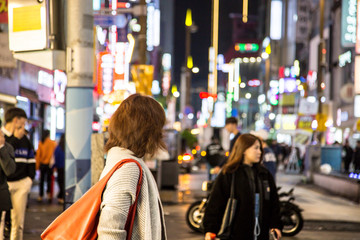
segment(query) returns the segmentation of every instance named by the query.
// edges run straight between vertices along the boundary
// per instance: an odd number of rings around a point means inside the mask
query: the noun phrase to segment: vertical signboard
[[[276,0],[272,0],[271,3],[270,31],[270,38],[273,40],[280,40],[282,35],[282,1]]]
[[[306,0],[300,0],[302,1],[297,1],[297,12],[296,31],[296,42],[300,42],[300,43],[308,41],[309,26],[310,8],[311,4]]]
[[[356,28],[357,6],[357,1],[355,0],[343,0],[342,3],[342,8],[341,25],[341,43],[342,47],[354,47],[356,42]]]
[[[360,15],[359,17],[360,9],[360,0],[357,0],[357,12],[356,29],[356,41],[355,50],[356,54],[360,54]]]
[[[355,57],[355,63],[354,70],[355,68],[354,77],[354,82],[355,94],[360,94],[360,55],[356,56]]]

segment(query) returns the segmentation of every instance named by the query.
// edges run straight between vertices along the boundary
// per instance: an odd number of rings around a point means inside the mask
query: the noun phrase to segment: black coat
[[[11,145],[7,143],[5,143],[4,148],[3,146],[0,150],[0,212],[3,211],[10,210],[12,207],[7,181],[7,176],[15,172],[16,168],[16,164],[14,158],[14,151]]]
[[[264,167],[257,164],[252,168],[246,165],[242,165],[235,171],[235,189],[234,194],[237,201],[237,206],[232,229],[232,239],[241,240],[249,240],[254,239],[254,226],[255,222],[254,203],[254,182],[257,182],[257,188],[260,193],[260,214],[259,218],[261,230],[258,240],[269,240],[269,229],[274,228],[283,229],[280,217],[280,210],[277,190],[272,176],[268,170]],[[203,223],[205,232],[210,232],[217,233],[220,228],[222,219],[230,193],[231,180],[232,173],[225,173],[227,174],[220,173],[216,180],[205,212]],[[252,171],[257,177],[255,181],[251,182],[250,175]]]

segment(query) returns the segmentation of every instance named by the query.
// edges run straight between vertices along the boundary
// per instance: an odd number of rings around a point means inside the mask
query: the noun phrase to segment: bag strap
[[[231,188],[230,198],[234,198],[234,192],[235,178],[235,173],[232,173]]]
[[[125,226],[125,228],[127,231],[127,240],[131,240],[132,233],[137,206],[139,194],[140,192],[143,178],[143,174],[141,166],[136,160],[135,162],[138,166],[140,171],[138,183],[136,193],[136,198],[134,202],[130,207],[127,219]]]
[[[133,159],[124,159],[117,163],[104,178],[106,178],[104,180],[107,184],[107,182],[115,171],[121,167],[125,164],[131,162],[135,163],[138,167],[140,172],[139,171],[139,176],[136,193],[136,198],[134,202],[130,207],[127,219],[125,226],[125,230],[127,231],[127,238],[125,239],[129,240],[131,239],[134,221],[136,212],[138,199],[141,188],[143,177],[143,173],[142,168],[139,162]]]

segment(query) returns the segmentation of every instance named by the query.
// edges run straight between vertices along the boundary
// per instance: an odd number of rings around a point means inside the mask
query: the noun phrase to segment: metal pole
[[[65,175],[65,187],[66,191],[65,198],[65,207],[67,207],[81,197],[91,186],[91,160],[91,139],[93,115],[93,63],[94,59],[93,50],[93,17],[92,0],[72,0],[65,2],[66,6],[66,44],[67,48],[66,53],[66,70],[67,74],[66,109],[66,146]]]
[[[319,4],[320,8],[320,23],[319,27],[320,43],[318,47],[318,65],[317,84],[318,104],[318,109],[319,119],[323,118],[322,117],[322,104],[321,100],[323,93],[322,87],[324,66],[325,63],[323,58],[324,56],[323,50],[325,46],[324,37],[323,39],[324,19],[324,10],[325,0],[320,0]],[[320,144],[323,142],[323,136],[322,132],[318,132],[318,137]],[[322,124],[320,121],[318,124]]]
[[[213,8],[212,35],[212,46],[214,50],[213,72],[213,81],[212,94],[217,94],[217,65],[218,45],[218,39],[219,19],[219,0],[213,0]]]
[[[318,65],[317,84],[317,91],[318,95],[319,105],[318,113],[322,114],[322,107],[321,98],[323,93],[321,85],[323,81],[323,72],[324,68],[323,57],[323,53],[322,51],[325,46],[324,41],[323,35],[324,23],[324,8],[325,2],[324,0],[320,0],[320,24],[319,28],[320,42],[318,49]]]
[[[146,54],[147,48],[146,41],[147,21],[146,11],[147,6],[146,4],[146,0],[140,0],[141,12],[140,16],[138,18],[139,24],[141,27],[141,29],[138,35],[138,39],[139,59],[139,64],[146,64],[147,62]]]
[[[186,106],[190,106],[191,104],[190,100],[191,98],[191,70],[187,65],[188,59],[191,54],[190,55],[191,47],[191,26],[186,26],[185,29],[186,34],[185,45],[185,68],[186,86]]]

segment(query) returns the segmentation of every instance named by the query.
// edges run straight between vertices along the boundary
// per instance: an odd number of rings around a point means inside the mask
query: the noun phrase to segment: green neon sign
[[[250,53],[257,52],[259,49],[259,44],[253,43],[238,43],[236,44],[235,45],[235,50],[241,53]]]

